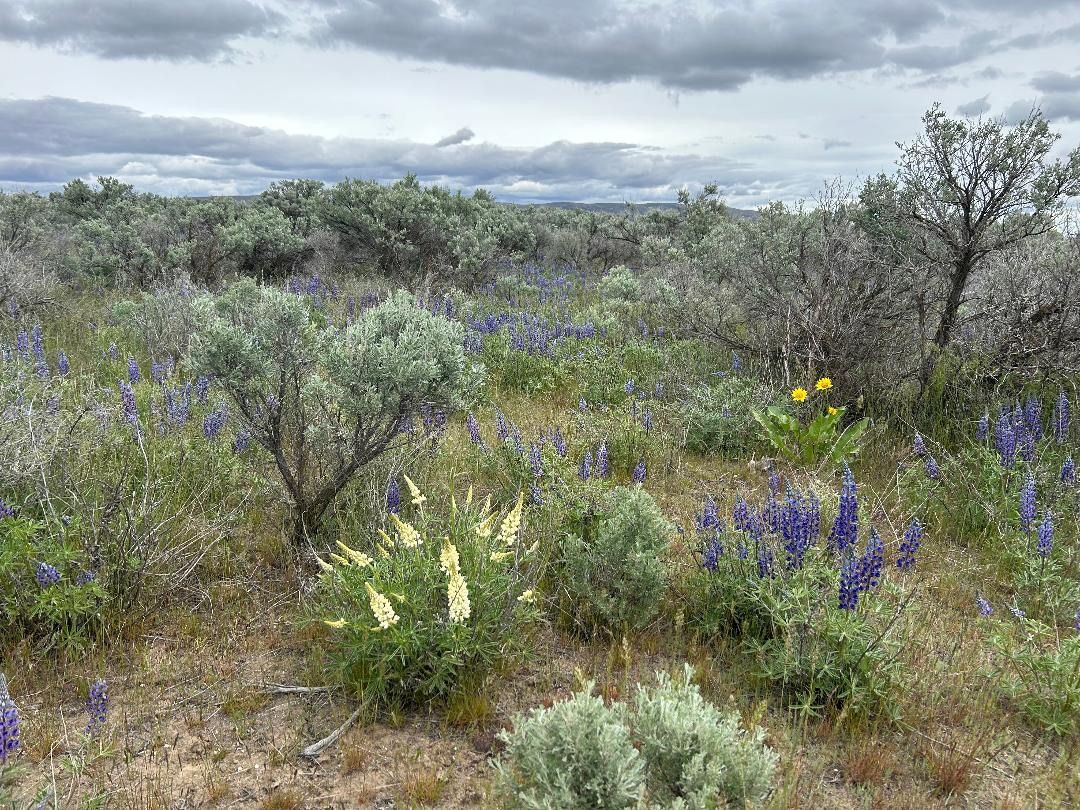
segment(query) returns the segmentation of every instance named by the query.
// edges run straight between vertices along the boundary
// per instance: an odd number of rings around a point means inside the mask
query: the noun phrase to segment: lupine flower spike
[[[18,709],[9,694],[5,675],[0,672],[0,765],[6,764],[20,746],[20,719]]]

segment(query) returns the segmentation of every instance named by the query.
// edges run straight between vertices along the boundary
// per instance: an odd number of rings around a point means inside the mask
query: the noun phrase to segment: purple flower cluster
[[[5,765],[18,749],[20,745],[20,721],[18,709],[9,694],[5,676],[0,672],[0,765]]]
[[[239,430],[236,434],[234,439],[233,448],[234,453],[238,455],[244,453],[249,445],[251,437],[251,433],[246,430]]]
[[[783,540],[787,570],[797,570],[802,567],[806,552],[813,543],[820,531],[820,503],[815,495],[804,496],[793,489],[789,488],[780,507],[780,533]]]
[[[466,419],[466,424],[472,443],[482,449],[487,449],[481,434],[479,421],[473,412],[469,412]]]
[[[203,432],[206,439],[211,440],[215,439],[220,433],[224,427],[228,419],[228,409],[224,402],[220,402],[216,409],[205,416],[203,420]]]
[[[981,617],[988,617],[993,613],[993,609],[988,600],[981,595],[976,595],[976,606]]]
[[[1047,512],[1037,530],[1037,553],[1044,559],[1048,558],[1052,552],[1054,536],[1054,529],[1051,515]]]
[[[535,478],[542,478],[544,471],[543,466],[541,445],[538,443],[531,443],[529,450],[528,457],[530,468]]]
[[[583,481],[588,481],[592,474],[593,459],[591,449],[586,449],[579,466],[578,472],[579,478]]]
[[[58,583],[61,579],[61,575],[57,568],[44,561],[39,561],[36,567],[35,574],[35,578],[39,586],[44,589],[52,586]]]
[[[141,378],[140,368],[136,360],[130,355],[127,362],[128,368],[128,372],[129,382],[133,385],[139,383]]]
[[[1070,455],[1063,463],[1060,472],[1060,479],[1062,483],[1068,486],[1075,484],[1076,480],[1076,470],[1075,463]]]
[[[858,533],[858,510],[857,487],[853,474],[849,467],[845,465],[843,475],[837,515],[828,538],[828,546],[836,552],[842,553],[855,544]]]
[[[883,566],[884,544],[876,530],[871,528],[865,552],[857,558],[853,549],[849,549],[841,568],[838,589],[838,603],[840,608],[846,610],[854,610],[857,606],[859,595],[877,587],[880,581]]]
[[[66,354],[63,350],[59,350],[57,354],[57,366],[58,372],[62,377],[67,376],[70,372],[70,363]]]
[[[163,393],[167,423],[176,429],[182,427],[189,421],[192,389],[192,383],[188,382],[181,386],[163,387]]]
[[[1054,438],[1059,444],[1064,443],[1067,437],[1070,423],[1070,402],[1064,390],[1060,390],[1053,414],[1052,421],[1052,430]]]
[[[602,440],[597,451],[596,458],[596,474],[600,477],[605,479],[609,477],[610,473],[610,465],[609,452],[607,446],[606,441]]]
[[[1020,491],[1019,502],[1019,516],[1021,527],[1025,532],[1031,529],[1036,513],[1036,487],[1034,478],[1031,473],[1028,473]]]
[[[645,482],[647,475],[647,470],[645,460],[641,459],[633,469],[631,478],[633,483],[638,484],[642,484]]]
[[[0,498],[0,520],[6,519],[14,517],[15,512],[15,508],[7,503],[3,498]]]
[[[138,426],[138,410],[134,391],[131,385],[127,382],[120,380],[118,384],[121,396],[123,416],[126,422],[134,426]]]
[[[915,517],[905,531],[903,539],[900,545],[900,552],[895,563],[898,568],[905,570],[914,566],[916,561],[915,556],[920,547],[924,531],[922,524]]]
[[[87,710],[89,717],[86,733],[92,735],[101,731],[107,722],[109,694],[106,681],[99,679],[90,686],[87,702]]]
[[[396,477],[390,477],[388,484],[385,499],[387,512],[391,514],[399,514],[401,505],[401,495],[399,486]]]

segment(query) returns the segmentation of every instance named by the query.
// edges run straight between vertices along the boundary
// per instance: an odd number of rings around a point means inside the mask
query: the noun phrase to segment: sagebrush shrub
[[[411,522],[392,514],[389,529],[350,547],[342,544],[330,563],[323,562],[323,573],[313,599],[312,616],[333,630],[327,652],[337,676],[350,692],[377,708],[421,704],[448,697],[456,687],[480,685],[498,667],[507,665],[527,649],[527,629],[535,617],[535,546],[526,546],[521,539],[522,501],[498,523],[488,504],[478,505],[470,497],[461,506],[454,502],[445,518],[424,507],[426,497],[413,488],[411,498],[417,514]]]
[[[697,686],[692,682],[693,670],[687,665],[680,678],[673,680],[667,672],[657,673],[657,686],[638,687],[632,724],[635,743],[644,760],[652,803],[667,807],[684,807],[690,810],[709,810],[730,806],[758,806],[770,789],[777,758],[762,742],[764,734],[760,728],[748,734],[741,729],[739,716],[736,712],[723,713],[703,698]]]
[[[570,699],[514,718],[512,731],[499,734],[507,748],[496,766],[496,790],[507,800],[505,806],[530,810],[622,810],[641,806],[645,788],[644,765],[624,720],[625,708],[620,703],[609,706],[592,694],[592,682]]]
[[[576,622],[585,630],[601,627],[613,632],[642,629],[655,618],[666,586],[666,572],[661,558],[667,547],[669,524],[651,496],[641,486],[616,488],[609,496],[604,511],[587,526],[584,535],[573,534],[562,539],[561,556],[564,585],[572,602]]]
[[[448,412],[458,407],[477,381],[481,370],[465,360],[462,325],[418,307],[412,296],[402,291],[364,312],[343,330],[328,322],[324,313],[298,295],[244,281],[236,284],[217,299],[206,297],[197,302],[201,327],[192,340],[192,362],[198,372],[211,377],[226,394],[252,440],[270,453],[294,505],[293,539],[297,541],[315,532],[334,499],[360,468],[389,449],[408,440],[408,428],[423,410]]]
[[[736,458],[760,446],[752,410],[761,405],[766,395],[752,380],[744,376],[728,375],[712,385],[698,387],[692,390],[682,412],[684,424],[684,444],[688,449],[702,453],[716,453],[725,458]]]

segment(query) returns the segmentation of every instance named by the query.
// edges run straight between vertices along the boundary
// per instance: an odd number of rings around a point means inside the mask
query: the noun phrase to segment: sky
[[[898,143],[917,137],[923,113],[937,101],[953,116],[1017,119],[1037,104],[1060,134],[1058,156],[1080,145],[1080,0],[735,0],[519,0],[0,0],[0,189],[55,190],[74,177],[114,176],[147,192],[196,195],[257,193],[275,180],[305,176],[333,183],[347,177],[390,182],[412,171],[423,181],[466,191],[483,186],[505,201],[673,202],[678,190],[715,182],[728,204],[749,209],[773,200],[810,202],[830,178],[849,184],[894,169]]]

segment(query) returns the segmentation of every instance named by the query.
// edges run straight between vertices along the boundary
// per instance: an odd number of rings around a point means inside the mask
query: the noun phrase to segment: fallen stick
[[[362,712],[363,706],[356,709],[344,723],[326,737],[311,745],[301,751],[300,755],[306,757],[314,757],[319,755],[323,751],[338,740],[358,718]]]

